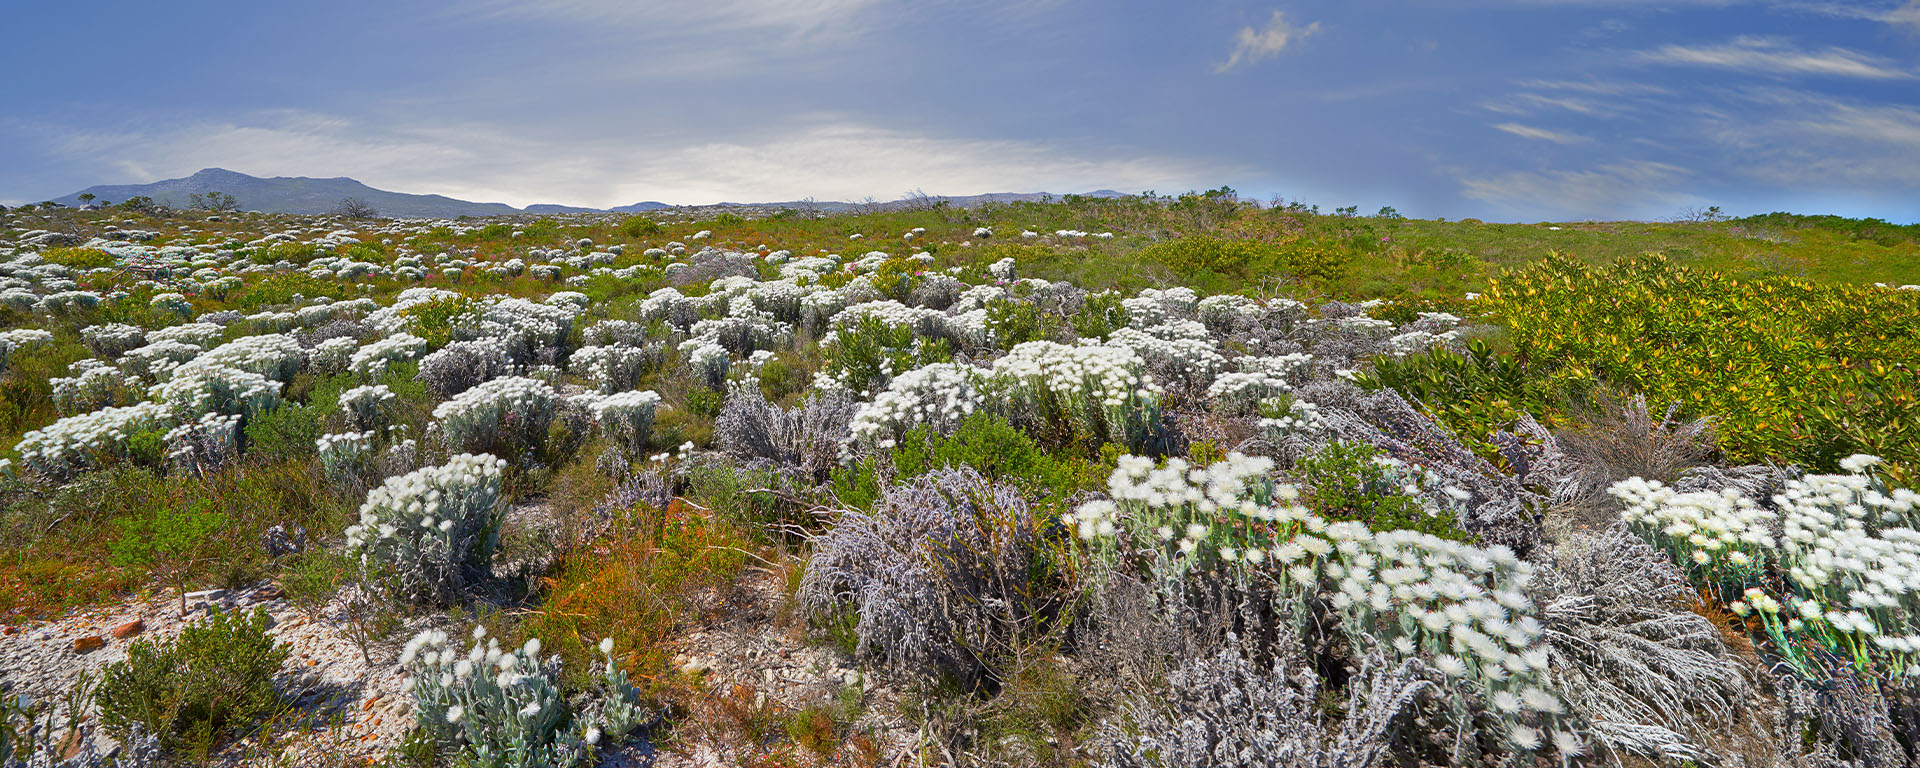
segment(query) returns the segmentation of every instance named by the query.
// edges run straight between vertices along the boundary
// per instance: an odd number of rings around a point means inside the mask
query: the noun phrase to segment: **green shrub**
[[[113,266],[117,261],[112,255],[98,249],[73,247],[75,248],[54,248],[44,251],[41,255],[48,263],[57,264],[76,270],[83,270]]]
[[[244,615],[214,611],[208,619],[185,628],[174,643],[165,646],[150,640],[134,643],[126,660],[107,666],[97,693],[102,724],[111,732],[124,736],[135,723],[144,727],[168,752],[203,761],[212,751],[247,728],[274,714],[283,703],[272,682],[288,653],[266,633],[271,621],[263,609]]]
[[[1099,486],[1105,479],[1105,471],[1082,459],[1056,457],[1047,453],[1028,435],[998,415],[976,413],[964,420],[951,435],[944,436],[924,426],[909,431],[891,454],[898,483],[946,467],[971,467],[990,478],[1012,482],[1046,494],[1053,499],[1064,498],[1081,489]]]
[[[997,298],[987,302],[985,326],[995,346],[1007,349],[1024,342],[1051,338],[1050,328],[1038,309],[1032,304]]]
[[[1130,314],[1122,303],[1124,297],[1121,293],[1104,292],[1088,296],[1079,311],[1071,320],[1071,326],[1078,335],[1085,338],[1097,338],[1104,341],[1114,331],[1128,326],[1131,320]]]
[[[1350,520],[1362,522],[1375,531],[1410,529],[1451,540],[1465,541],[1472,538],[1460,528],[1453,512],[1444,508],[1428,508],[1418,499],[1405,495],[1401,489],[1410,482],[1411,468],[1390,468],[1375,460],[1383,455],[1367,444],[1336,441],[1298,463],[1295,471],[1308,492],[1311,509],[1328,520]]]
[[[620,225],[620,231],[628,237],[636,239],[660,234],[662,230],[658,223],[644,215],[635,215],[624,220]]]
[[[284,404],[280,407],[254,416],[245,425],[246,444],[252,453],[268,459],[282,459],[312,455],[315,451],[315,443],[323,433],[321,419],[326,411],[312,404],[302,405]]]
[[[185,595],[189,579],[208,556],[213,535],[225,525],[227,517],[215,511],[211,502],[203,499],[187,510],[155,509],[149,517],[122,518],[116,521],[121,530],[121,536],[109,544],[111,562],[120,566],[146,566],[178,591],[182,615],[186,613]]]

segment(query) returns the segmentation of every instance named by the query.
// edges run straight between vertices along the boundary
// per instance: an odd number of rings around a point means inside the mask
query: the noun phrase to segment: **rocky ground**
[[[284,680],[293,709],[255,735],[227,747],[216,765],[344,766],[370,764],[393,751],[414,722],[397,659],[401,640],[447,621],[439,616],[416,617],[361,654],[339,599],[311,613],[292,606],[273,583],[264,582],[241,589],[189,592],[184,616],[175,592],[159,591],[50,621],[0,629],[0,691],[56,702],[85,678],[96,679],[108,665],[126,658],[130,645],[143,640],[169,640],[213,609],[247,612],[261,607],[272,617],[271,633],[291,651]],[[673,661],[682,676],[695,681],[686,703],[647,738],[638,738],[605,756],[608,766],[727,766],[748,764],[771,758],[757,731],[803,709],[836,706],[860,711],[853,730],[864,735],[800,758],[833,763],[844,757],[898,757],[912,752],[917,730],[894,713],[899,697],[856,669],[841,650],[812,643],[784,611],[783,574],[758,567],[701,614],[712,617],[686,634]],[[105,754],[115,745],[86,719],[79,730]]]

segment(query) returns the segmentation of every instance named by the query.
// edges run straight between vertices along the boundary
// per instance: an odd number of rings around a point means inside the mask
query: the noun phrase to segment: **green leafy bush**
[[[1363,523],[1375,531],[1408,529],[1455,541],[1467,541],[1472,537],[1460,528],[1453,512],[1443,507],[1427,505],[1402,491],[1420,470],[1411,467],[1390,465],[1380,461],[1382,454],[1367,444],[1336,441],[1298,463],[1295,470],[1306,489],[1314,511],[1330,520],[1351,520]]]
[[[246,615],[214,611],[208,619],[190,626],[169,646],[151,640],[136,642],[129,650],[127,659],[107,667],[97,693],[101,723],[111,732],[124,735],[137,723],[159,739],[164,750],[201,761],[217,747],[278,710],[283,703],[272,681],[289,653],[266,633],[271,621],[262,608]]]

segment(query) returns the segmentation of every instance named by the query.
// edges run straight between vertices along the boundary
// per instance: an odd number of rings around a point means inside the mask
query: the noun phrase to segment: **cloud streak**
[[[1883,59],[1843,48],[1828,48],[1817,51],[1800,50],[1778,39],[1758,37],[1740,37],[1728,44],[1694,46],[1670,45],[1654,50],[1640,52],[1637,57],[1641,61],[1663,64],[1699,66],[1755,73],[1822,76],[1883,80],[1916,78],[1915,73],[1897,67]]]
[[[1545,141],[1564,145],[1577,144],[1591,141],[1591,137],[1568,133],[1558,132],[1542,128],[1509,122],[1498,124],[1493,127],[1506,133],[1525,139]]]
[[[1216,73],[1226,73],[1278,55],[1294,42],[1318,34],[1321,26],[1317,21],[1302,27],[1296,27],[1288,21],[1282,11],[1275,10],[1266,25],[1258,30],[1251,26],[1243,27],[1237,35],[1235,45],[1227,60],[1216,66]]]

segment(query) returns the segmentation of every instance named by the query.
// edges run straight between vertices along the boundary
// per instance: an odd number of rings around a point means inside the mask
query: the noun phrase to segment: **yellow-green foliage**
[[[1490,319],[1506,327],[1516,357],[1528,365],[1554,368],[1645,392],[1651,403],[1680,402],[1689,412],[1714,417],[1722,449],[1735,461],[1787,460],[1826,470],[1845,455],[1865,451],[1911,467],[1920,451],[1920,292],[1848,285],[1826,285],[1788,278],[1734,279],[1716,273],[1680,267],[1661,257],[1643,257],[1598,267],[1557,256],[1496,277],[1480,304]]]
[[[112,255],[98,249],[74,247],[76,248],[54,248],[41,253],[42,257],[49,263],[58,264],[76,270],[82,270],[114,266],[115,260]]]

